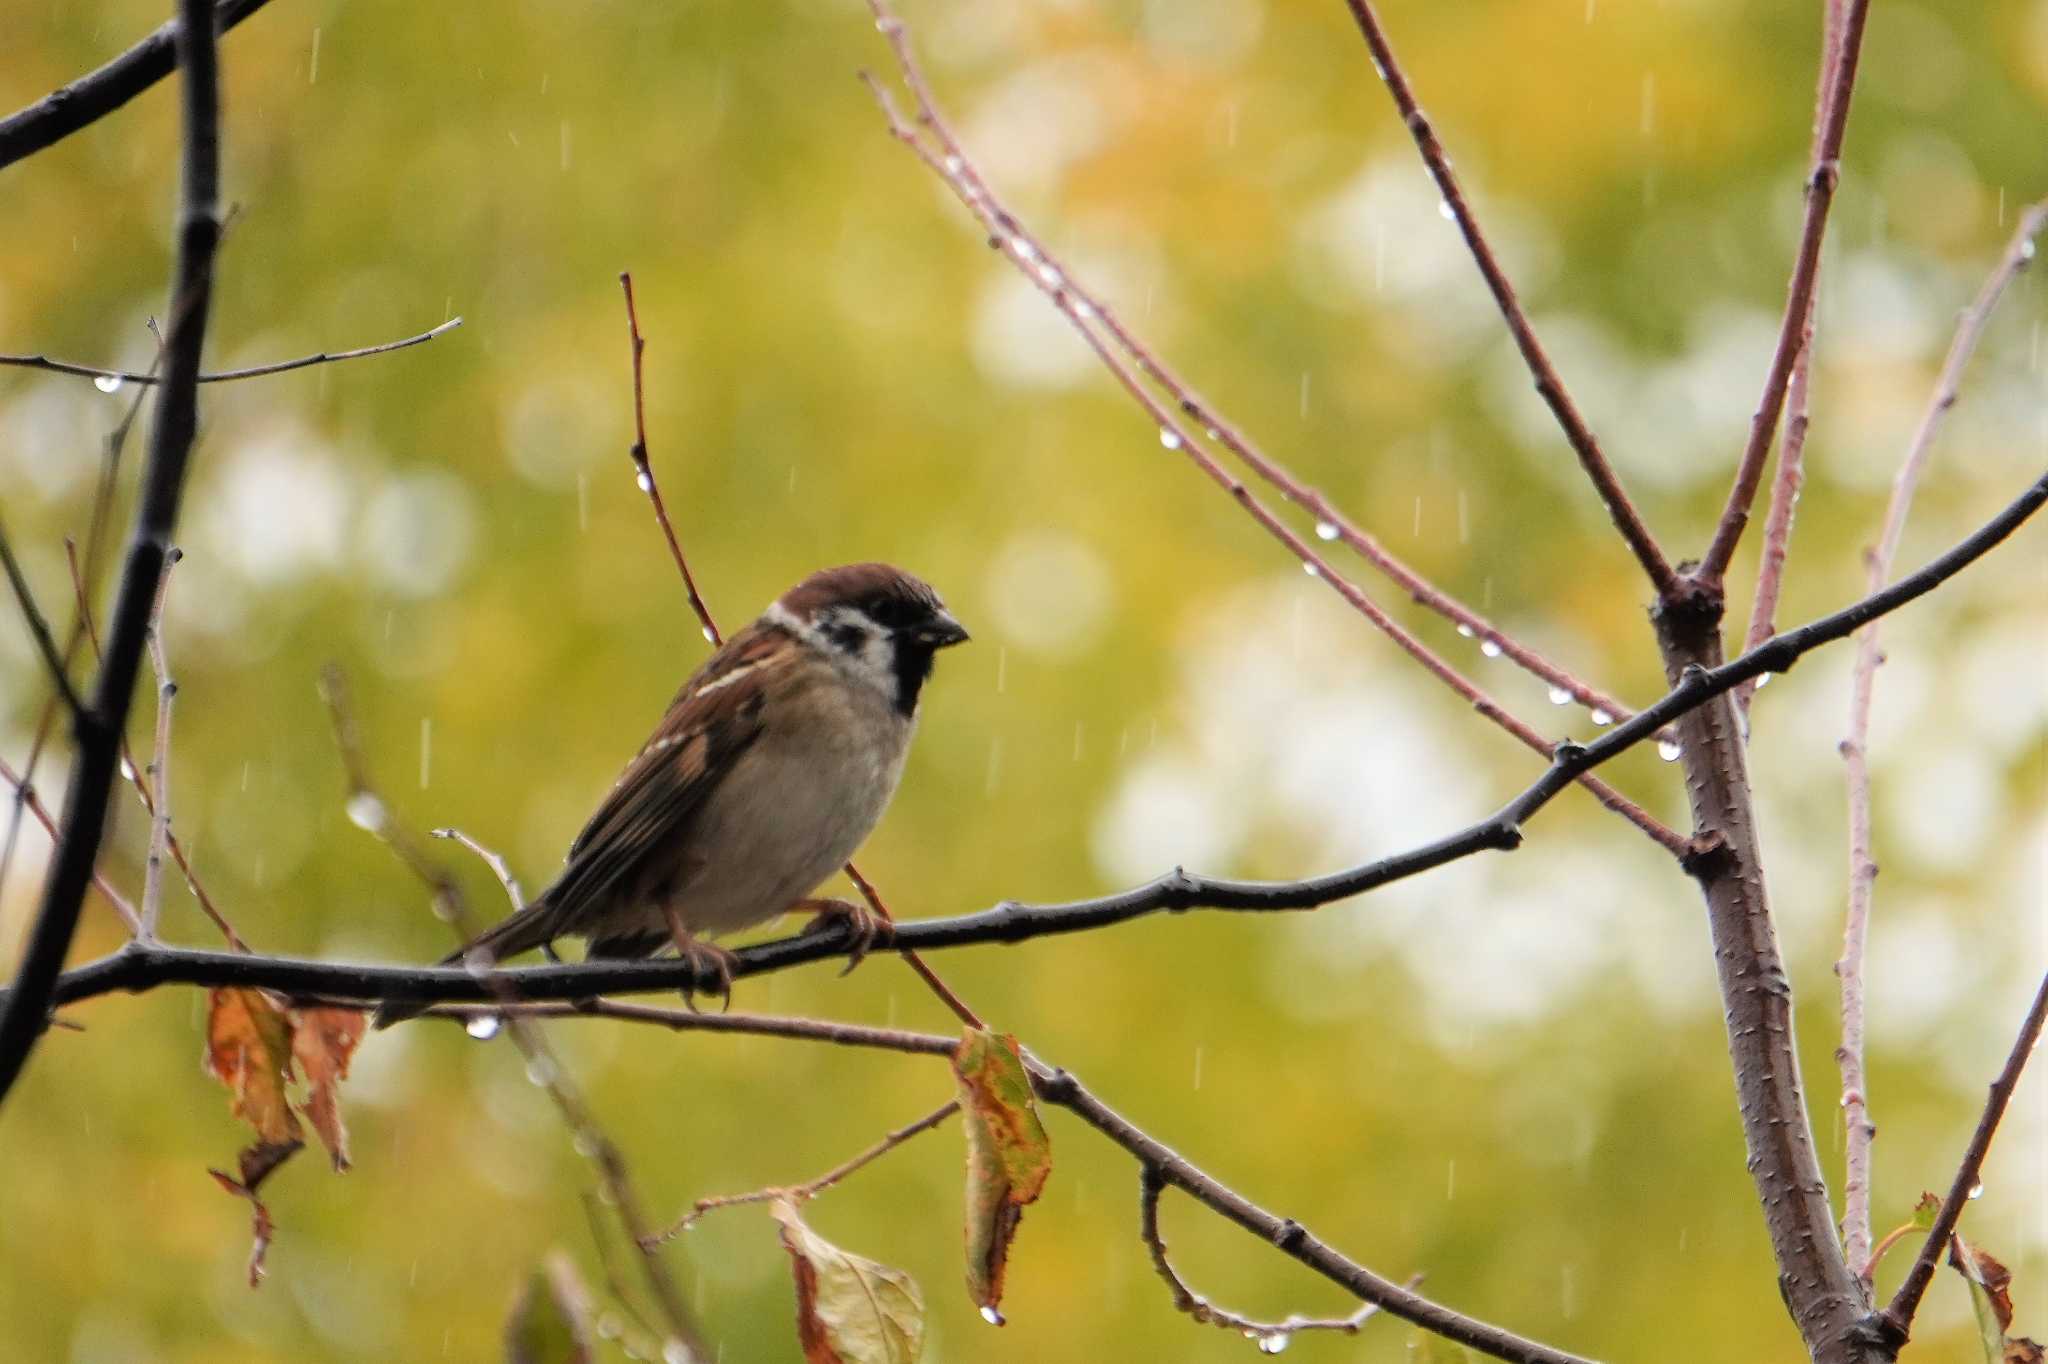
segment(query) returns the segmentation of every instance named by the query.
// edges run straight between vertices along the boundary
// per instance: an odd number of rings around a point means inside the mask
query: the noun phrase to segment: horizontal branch
[[[1253,912],[1311,909],[1366,892],[1482,851],[1519,847],[1523,825],[1577,778],[1654,735],[1668,723],[1748,679],[1790,669],[1801,657],[1934,590],[1995,547],[2048,502],[2048,473],[1982,527],[1920,570],[1840,611],[1779,635],[1718,668],[1689,668],[1667,695],[1589,745],[1561,744],[1544,774],[1494,814],[1450,835],[1400,854],[1318,877],[1284,883],[1199,877],[1177,869],[1144,885],[1101,898],[1045,906],[1006,902],[976,914],[900,922],[884,929],[877,948],[924,950],[1029,939],[1106,927],[1158,912],[1200,909]],[[527,1000],[577,1000],[600,994],[711,988],[714,983],[683,961],[600,961],[506,969],[477,974],[463,967],[390,966],[213,952],[148,944],[133,944],[59,977],[52,1000],[58,1006],[113,992],[145,990],[166,984],[249,986],[358,1002],[487,1002],[510,995]],[[850,945],[844,931],[804,933],[740,949],[733,972],[736,980],[845,955]]]
[[[0,169],[35,153],[111,113],[169,75],[176,67],[176,20],[163,23],[147,37],[108,63],[60,88],[40,100],[0,120]],[[214,11],[215,34],[224,33],[261,8],[268,0],[219,0]]]
[[[326,352],[234,370],[199,374],[197,383],[225,382],[272,375],[329,363],[351,360],[400,350],[431,341],[463,324],[464,318],[457,316],[425,332],[394,341],[338,352]],[[155,373],[102,368],[52,359],[45,355],[0,354],[0,366],[20,367],[95,379],[147,385],[159,382]]]

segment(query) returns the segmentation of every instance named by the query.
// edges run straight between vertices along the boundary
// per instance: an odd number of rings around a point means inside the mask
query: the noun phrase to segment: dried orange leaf
[[[338,1101],[338,1084],[347,1075],[351,1057],[362,1036],[368,1019],[358,1009],[312,1008],[295,1012],[291,1051],[308,1086],[308,1096],[302,1110],[329,1153],[333,1167],[338,1173],[349,1168],[346,1131]]]
[[[275,1226],[270,1213],[259,1193],[260,1185],[280,1166],[304,1144],[295,1136],[290,1142],[273,1144],[260,1141],[244,1149],[238,1157],[239,1180],[211,1167],[207,1172],[227,1193],[245,1199],[252,1204],[252,1245],[247,1272],[249,1287],[256,1288],[264,1276],[266,1255],[274,1235]]]
[[[2048,1359],[2048,1353],[2041,1344],[2028,1337],[2007,1339],[2001,1364],[2044,1364],[2044,1359]]]
[[[230,1090],[232,1114],[248,1122],[257,1134],[259,1146],[296,1145],[300,1139],[300,1125],[286,1098],[286,1085],[291,1076],[292,1026],[288,1014],[261,991],[242,988],[221,988],[210,991],[205,1064],[210,1073]]]
[[[806,1364],[913,1364],[922,1354],[925,1326],[923,1297],[914,1280],[901,1271],[846,1252],[811,1231],[790,1200],[777,1199],[770,1210],[781,1227],[781,1241],[791,1256],[797,1296],[797,1326]]]
[[[533,1273],[505,1325],[506,1364],[590,1364],[596,1357],[592,1343],[591,1296],[572,1262],[560,1252],[551,1252],[543,1266]]]
[[[970,1028],[952,1057],[967,1139],[966,1213],[967,1284],[971,1297],[991,1324],[1003,1324],[999,1309],[1009,1248],[1025,1207],[1039,1196],[1051,1171],[1050,1141],[1036,1112],[1030,1081],[1014,1037]]]

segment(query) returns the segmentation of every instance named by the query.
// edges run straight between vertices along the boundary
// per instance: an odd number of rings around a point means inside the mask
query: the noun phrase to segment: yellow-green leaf
[[[796,1289],[798,1333],[806,1364],[913,1364],[921,1356],[925,1333],[924,1302],[916,1283],[906,1273],[845,1251],[811,1231],[792,1202],[779,1198],[770,1209],[781,1228],[781,1240],[791,1257]]]
[[[1916,1230],[1927,1231],[1933,1228],[1941,1206],[1941,1199],[1932,1192],[1923,1192],[1914,1210],[1911,1224]]]
[[[1050,1141],[1037,1114],[1030,1082],[1014,1037],[971,1028],[952,1056],[967,1139],[966,1210],[967,1285],[972,1298],[992,1324],[1002,1324],[999,1308],[1009,1248],[1025,1207],[1039,1196],[1051,1171]]]

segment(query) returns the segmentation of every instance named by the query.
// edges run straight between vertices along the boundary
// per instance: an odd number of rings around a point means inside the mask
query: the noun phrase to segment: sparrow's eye
[[[915,623],[925,613],[917,604],[895,596],[881,596],[864,603],[863,612],[877,624],[888,630],[900,630]]]

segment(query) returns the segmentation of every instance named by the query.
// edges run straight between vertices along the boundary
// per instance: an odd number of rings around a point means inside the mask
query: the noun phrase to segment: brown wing
[[[571,846],[564,870],[543,898],[556,932],[591,934],[618,891],[629,890],[654,859],[676,859],[691,817],[737,758],[761,734],[761,687],[738,684],[744,673],[778,666],[785,638],[778,627],[755,625],[735,636],[684,683],[652,737],[624,773]]]

